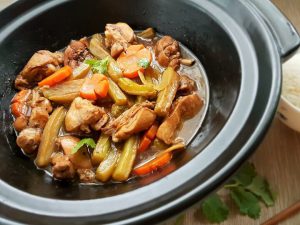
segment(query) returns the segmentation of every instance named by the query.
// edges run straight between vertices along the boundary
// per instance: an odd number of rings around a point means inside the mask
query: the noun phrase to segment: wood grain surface
[[[284,125],[276,118],[275,118],[264,140],[250,160],[254,163],[258,172],[267,178],[273,190],[277,195],[275,206],[270,208],[267,208],[262,205],[262,210],[260,219],[256,220],[252,220],[247,217],[239,215],[236,208],[232,205],[230,205],[231,213],[228,220],[220,225],[258,225],[297,201],[300,199],[300,134],[293,131]],[[273,0],[274,4],[278,6],[297,28],[300,32],[300,0]],[[211,224],[204,220],[199,211],[195,207],[192,209],[187,211],[184,216],[183,220],[183,225],[196,225],[200,224],[205,225]],[[280,224],[281,225],[300,225],[300,213]],[[0,10],[15,1],[13,0],[0,0]],[[230,200],[227,204],[231,204]]]

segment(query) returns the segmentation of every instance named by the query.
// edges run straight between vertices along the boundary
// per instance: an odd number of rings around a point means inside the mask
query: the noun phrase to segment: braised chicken
[[[45,110],[46,112],[51,113],[53,109],[51,102],[46,98],[41,96],[41,93],[37,92],[38,91],[33,91],[32,94],[32,99],[30,103],[31,108],[41,108]]]
[[[195,81],[190,78],[186,75],[181,75],[180,78],[179,86],[177,91],[179,91],[185,93],[189,93],[193,92],[196,88],[196,86]]]
[[[48,113],[45,109],[41,107],[36,107],[38,108],[33,108],[31,115],[29,119],[29,126],[35,128],[39,128],[43,129],[45,126],[49,118],[49,114]]]
[[[140,104],[136,104],[129,109],[122,113],[119,117],[112,121],[105,127],[102,130],[105,134],[112,135],[112,139],[115,143],[126,139],[132,135],[141,131],[148,129],[154,122],[156,118],[156,115],[153,110],[149,109],[154,107],[154,104],[146,101],[146,102]]]
[[[117,142],[127,139],[134,134],[138,133],[147,129],[153,124],[156,118],[156,115],[153,110],[150,109],[145,106],[143,106],[147,104],[137,104],[129,109],[119,116],[116,120],[111,123],[105,128],[103,129],[104,133],[113,135],[112,136],[112,141]],[[152,106],[150,104],[150,102],[148,106]]]
[[[23,149],[26,153],[30,154],[37,150],[37,149],[39,146],[41,138],[42,132],[42,130],[38,128],[24,128],[19,134],[16,141],[18,146]]]
[[[79,180],[82,182],[87,183],[91,183],[95,182],[95,172],[91,169],[78,169],[77,172],[79,176]]]
[[[164,36],[156,43],[155,48],[155,52],[156,58],[159,64],[164,67],[168,67],[169,66],[176,70],[177,69],[179,68],[180,64],[180,58],[181,56],[178,43],[176,40],[169,36]]]
[[[191,118],[197,114],[201,108],[203,104],[203,102],[197,94],[187,95],[189,96],[180,97],[175,103],[174,108],[172,112],[169,117],[167,117],[164,121],[159,127],[157,131],[157,137],[162,140],[167,144],[171,144],[175,141],[174,137],[180,124],[186,119]]]
[[[13,125],[16,131],[19,132],[26,128],[28,125],[28,117],[27,117],[23,115],[22,115],[18,117],[17,117],[14,122]]]
[[[78,41],[76,40],[72,40],[69,45],[66,49],[64,53],[64,65],[68,65],[73,68],[75,68],[80,65],[80,63],[84,61],[86,58],[91,56],[87,48],[88,48],[88,42],[86,38],[83,38]]]
[[[63,53],[59,52],[52,53],[52,52],[45,50],[41,50],[37,52],[31,57],[31,58],[17,77],[15,81],[15,87],[20,90],[33,87],[38,81],[40,81],[54,72],[60,68],[60,66],[63,62]]]
[[[195,74],[198,61],[185,49],[180,49],[180,43],[171,37],[156,35],[153,28],[149,28],[142,32],[136,34],[128,24],[124,23],[106,24],[104,34],[97,33],[90,37],[71,41],[65,49],[54,53],[46,50],[37,51],[30,59],[15,81],[16,88],[21,91],[16,94],[12,100],[10,108],[14,119],[13,126],[17,132],[17,144],[25,153],[30,154],[34,157],[36,166],[41,169],[49,169],[56,180],[77,181],[83,183],[92,183],[113,181],[124,182],[135,176],[144,176],[162,168],[168,164],[176,150],[185,148],[184,140],[178,138],[178,133],[186,120],[193,118],[196,125],[202,116],[201,109],[207,102],[206,96],[202,96],[203,90],[198,78],[202,76],[200,72]],[[188,56],[188,59],[182,59],[181,55]],[[196,127],[189,127],[192,131]]]
[[[53,156],[51,161],[52,165],[52,173],[54,178],[62,180],[66,180],[73,179],[75,176],[75,170],[73,165],[70,160],[68,156],[58,153]]]
[[[90,127],[91,127],[99,129],[102,127],[96,126],[95,126],[100,120],[102,125],[104,124],[101,120],[104,115],[104,117],[107,122],[107,117],[105,112],[103,108],[94,105],[89,101],[80,97],[76,97],[78,98],[75,98],[71,105],[69,110],[67,113],[65,120],[65,127],[68,132],[82,131],[86,133],[90,133],[91,131]]]
[[[14,122],[14,126],[17,131],[21,131],[27,127],[38,128],[43,129],[48,121],[49,115],[52,112],[53,108],[50,101],[42,96],[38,91],[34,90],[30,90],[26,89],[27,90],[23,90],[16,95],[12,101],[11,109],[13,114],[16,116],[16,120]]]
[[[133,30],[125,23],[118,23],[114,24],[107,24],[105,27],[105,41],[106,47],[111,49],[111,56],[113,57],[117,57],[122,51],[127,50],[128,46],[135,41],[136,38]]]

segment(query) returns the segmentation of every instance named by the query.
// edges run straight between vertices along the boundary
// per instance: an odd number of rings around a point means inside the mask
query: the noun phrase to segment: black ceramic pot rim
[[[265,30],[264,35],[267,40],[266,44],[272,56],[273,71],[272,86],[268,103],[259,123],[254,125],[256,129],[243,146],[233,146],[239,149],[234,157],[223,163],[223,168],[218,171],[209,171],[209,165],[221,157],[223,152],[232,147],[231,145],[239,135],[250,115],[256,98],[258,83],[258,64],[254,49],[248,36],[240,26],[228,15],[214,4],[204,0],[193,0],[188,3],[201,10],[205,10],[229,35],[233,41],[240,56],[242,76],[240,93],[234,109],[224,127],[211,143],[199,154],[193,158],[190,162],[158,181],[133,191],[116,196],[100,199],[75,201],[50,199],[36,196],[18,190],[0,180],[0,198],[2,204],[22,214],[26,214],[29,218],[35,215],[42,215],[47,219],[56,218],[78,218],[87,221],[95,221],[100,220],[109,223],[117,222],[130,223],[153,220],[164,219],[192,205],[217,187],[229,177],[235,170],[253,151],[263,136],[274,115],[279,97],[280,85],[280,59],[270,33],[261,19],[257,17],[258,22]],[[0,37],[4,38],[16,27],[24,23],[35,15],[39,14],[56,5],[67,1],[51,1],[40,5],[14,21],[0,33]],[[197,179],[200,173],[205,170],[212,176],[205,181]]]

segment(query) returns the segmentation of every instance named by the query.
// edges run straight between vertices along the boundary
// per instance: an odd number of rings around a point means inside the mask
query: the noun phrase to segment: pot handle
[[[299,47],[300,43],[300,39],[299,35],[294,27],[291,23],[279,10],[270,0],[248,0],[247,2],[256,10],[263,19],[266,24],[270,30],[276,42],[278,49],[279,53],[283,59],[285,58],[295,51]]]

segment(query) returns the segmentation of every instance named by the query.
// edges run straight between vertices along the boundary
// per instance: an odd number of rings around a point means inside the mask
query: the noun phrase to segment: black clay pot
[[[201,200],[225,181],[253,152],[263,137],[275,113],[280,94],[281,80],[281,60],[295,50],[299,44],[299,38],[292,26],[280,12],[267,0],[145,0],[83,0],[66,1],[20,0],[0,13],[0,94],[1,98],[0,173],[1,224],[21,223],[45,225],[50,224],[154,224],[171,217]],[[10,99],[14,95],[13,82],[15,76],[22,68],[30,56],[39,49],[57,50],[67,45],[69,41],[101,31],[107,22],[125,21],[135,29],[154,27],[159,33],[171,35],[192,50],[202,63],[206,71],[210,85],[210,102],[207,116],[202,127],[185,152],[181,154],[161,172],[122,184],[112,184],[101,186],[82,186],[59,183],[54,181],[42,171],[37,170],[31,160],[22,154],[15,144],[15,135],[11,126],[12,118],[9,112]]]

